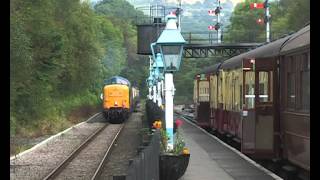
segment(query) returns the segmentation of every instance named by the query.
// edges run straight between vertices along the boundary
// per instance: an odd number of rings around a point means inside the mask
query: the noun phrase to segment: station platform
[[[206,180],[271,180],[275,179],[279,180],[283,179],[281,178],[270,171],[264,168],[260,165],[255,162],[232,147],[228,145],[216,137],[197,126],[188,120],[182,117],[177,117],[183,121],[180,129],[183,136],[185,140],[186,144],[190,151],[190,158],[188,167],[184,175],[179,180],[193,180],[197,179]]]

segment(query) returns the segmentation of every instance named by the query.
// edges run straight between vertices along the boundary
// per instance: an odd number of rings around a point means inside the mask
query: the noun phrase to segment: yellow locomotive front
[[[118,76],[115,76],[111,78],[106,80],[105,79],[103,90],[103,97],[102,95],[104,113],[105,117],[109,122],[114,123],[121,123],[127,119],[129,115],[130,109],[130,82],[126,79],[122,77]]]
[[[106,110],[108,110],[112,108],[118,108],[125,109],[129,110],[130,105],[129,98],[129,87],[126,85],[120,85],[117,84],[113,85],[107,85],[104,87],[103,94],[104,94],[103,101],[103,108]]]

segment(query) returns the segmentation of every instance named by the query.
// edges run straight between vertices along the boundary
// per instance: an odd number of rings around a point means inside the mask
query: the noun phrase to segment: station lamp
[[[157,66],[157,64],[156,60],[155,60],[152,67],[153,67],[154,77],[155,80],[158,80],[159,74],[160,74],[159,69]]]
[[[183,49],[184,44],[186,43],[176,25],[177,19],[176,15],[170,14],[165,18],[167,18],[167,22],[166,27],[161,34],[156,43],[160,48],[160,50],[164,64],[164,70],[167,72],[173,72],[178,71],[180,66]]]
[[[164,67],[163,62],[161,57],[162,57],[160,53],[158,53],[157,52],[155,61],[156,67],[156,72],[158,73],[157,76],[157,102],[159,107],[162,107],[162,103],[163,101],[162,99],[164,92],[163,93],[164,87],[163,88],[164,84],[164,75],[163,77]]]
[[[153,78],[152,80],[151,73],[148,78],[146,80],[149,91],[148,98],[149,99],[151,100],[152,98],[152,87],[153,83],[152,85]]]
[[[157,95],[157,91],[156,87],[157,83],[157,74],[156,69],[152,69],[151,73],[152,83],[152,98],[154,103],[156,103]]]
[[[164,69],[164,65],[163,61],[161,57],[162,57],[160,53],[157,53],[156,56],[156,65],[158,69],[159,73],[159,76],[158,77],[160,81],[165,77],[163,77]]]
[[[153,77],[152,79],[151,74],[147,79],[147,81],[148,87],[152,87],[153,83]]]
[[[171,151],[174,147],[173,124],[174,124],[173,119],[173,98],[175,90],[173,80],[173,73],[179,70],[182,58],[183,47],[186,42],[182,36],[179,29],[177,27],[177,18],[175,14],[170,14],[166,17],[167,23],[165,28],[156,42],[151,44],[152,55],[154,60],[159,62],[158,69],[161,65],[160,61],[162,61],[164,73],[165,73],[164,83],[165,90],[164,95],[165,93],[165,110],[166,132],[168,135],[168,142],[167,149]],[[159,48],[160,53],[155,54],[155,45]]]

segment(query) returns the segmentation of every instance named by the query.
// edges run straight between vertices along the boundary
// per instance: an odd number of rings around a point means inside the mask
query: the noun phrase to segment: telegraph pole
[[[265,3],[265,14],[266,18],[265,16],[266,26],[266,42],[270,42],[270,16],[269,7],[268,0],[266,0]]]
[[[179,8],[178,21],[179,27],[178,25],[178,29],[181,33],[181,1],[183,0],[179,0]]]
[[[269,5],[268,0],[264,0],[266,1],[263,3],[250,3],[250,9],[264,9],[265,11],[264,23],[266,26],[266,42],[270,42],[270,18]],[[259,18],[257,21],[258,24],[263,24],[262,21],[263,20]]]
[[[218,0],[218,8],[219,10],[217,14],[217,23],[220,27],[220,11],[221,9],[220,4],[220,0]],[[221,31],[219,27],[217,30],[218,41],[217,39],[218,43],[221,43],[221,37],[220,39],[221,33]]]

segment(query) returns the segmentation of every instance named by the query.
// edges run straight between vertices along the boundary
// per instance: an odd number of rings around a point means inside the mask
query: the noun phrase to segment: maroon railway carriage
[[[210,89],[211,83],[211,79],[212,75],[218,73],[218,69],[221,63],[218,63],[205,69],[195,76],[194,85],[194,101],[196,109],[195,114],[195,119],[198,125],[203,128],[208,129],[218,126],[214,124],[215,111],[214,110],[215,106],[209,98],[212,97]]]
[[[206,119],[200,119],[196,116],[199,122],[204,122],[219,134],[223,134],[241,145],[241,151],[246,154],[252,157],[266,159],[276,158],[285,159],[309,172],[310,168],[310,115],[309,111],[310,87],[310,27],[309,25],[292,35],[282,38],[250,51],[234,57],[227,60],[220,65],[213,66],[204,71],[202,76],[210,79],[209,88],[210,110],[207,106],[199,106],[197,111],[204,115],[205,114]],[[208,112],[210,115],[210,120],[208,120]]]
[[[290,39],[282,46],[280,54],[280,87],[281,91],[280,98],[281,99],[280,110],[281,133],[283,140],[283,156],[291,162],[305,169],[309,172],[310,170],[310,25],[309,25],[292,35]]]
[[[203,73],[196,75],[194,81],[194,100],[195,110],[194,115],[197,125],[205,129],[207,129],[211,127],[210,120],[210,116],[209,97],[209,76]]]

